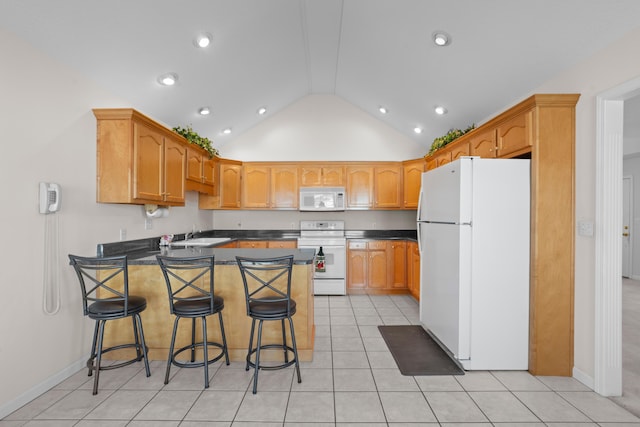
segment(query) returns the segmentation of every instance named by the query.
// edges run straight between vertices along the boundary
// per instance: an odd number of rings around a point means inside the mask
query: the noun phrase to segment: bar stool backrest
[[[69,254],[69,258],[79,280],[81,288],[83,301],[83,309],[84,315],[89,315],[89,306],[93,303],[107,300],[110,302],[123,302],[124,313],[120,312],[116,317],[128,316],[128,265],[126,255],[110,257],[82,257]]]
[[[208,301],[211,312],[213,312],[214,304],[214,267],[215,263],[214,256],[202,256],[181,258],[173,257],[168,257],[157,255],[156,257],[161,268],[165,279],[170,304],[170,312],[174,315],[174,307],[177,302],[198,301]]]
[[[271,303],[282,303],[286,302],[286,317],[291,316],[291,284],[293,260],[293,255],[269,258],[252,258],[236,256],[244,286],[245,291],[247,315],[251,316],[251,305],[256,302],[268,304]]]

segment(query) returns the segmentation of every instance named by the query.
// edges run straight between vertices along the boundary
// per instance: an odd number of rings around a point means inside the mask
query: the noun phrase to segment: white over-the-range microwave
[[[300,187],[299,211],[345,211],[345,187]]]

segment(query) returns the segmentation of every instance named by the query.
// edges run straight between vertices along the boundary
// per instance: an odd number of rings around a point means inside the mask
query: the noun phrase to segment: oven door
[[[330,245],[328,246],[322,245],[323,251],[325,255],[325,272],[314,272],[314,279],[344,279],[346,274],[346,251],[345,246],[334,246]],[[299,245],[299,248],[307,248],[314,249],[316,254],[318,253],[320,245],[316,246],[304,245]]]

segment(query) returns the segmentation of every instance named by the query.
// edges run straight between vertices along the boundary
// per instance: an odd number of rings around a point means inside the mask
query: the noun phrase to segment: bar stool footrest
[[[259,350],[271,349],[286,350],[294,356],[289,361],[278,365],[264,365],[261,363],[257,368],[264,370],[276,370],[283,369],[292,365],[296,363],[295,353],[293,348],[290,346],[285,346],[281,344],[268,344],[260,346]],[[251,356],[257,352],[259,348],[255,348],[250,352],[249,352],[246,358],[247,365],[246,369],[247,371],[251,368],[255,368],[255,363],[251,361]]]
[[[124,344],[110,347],[102,350],[102,355],[112,351],[128,348],[133,348],[140,349],[141,354],[137,356],[132,359],[117,363],[105,366],[100,365],[100,371],[105,371],[122,367],[130,365],[136,362],[141,361],[144,357],[141,346],[134,343]],[[94,363],[95,358],[96,359],[97,355],[93,355],[87,360],[86,367],[92,371],[96,370]],[[148,348],[146,345],[145,348],[146,352],[148,352]],[[88,375],[91,376],[91,373]]]
[[[175,359],[179,354],[185,351],[193,349],[199,347],[203,347],[205,343],[200,342],[192,345],[188,345],[181,348],[174,352],[171,358],[171,363],[176,366],[183,368],[191,368],[202,367],[205,365],[205,361],[182,362]],[[207,347],[216,347],[220,349],[220,354],[213,358],[206,361],[207,365],[214,363],[219,360],[225,355],[224,351],[224,347],[222,344],[214,342],[206,342]]]

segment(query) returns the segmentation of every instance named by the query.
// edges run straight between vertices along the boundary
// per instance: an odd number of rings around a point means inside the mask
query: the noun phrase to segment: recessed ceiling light
[[[167,86],[171,86],[175,85],[178,79],[178,78],[177,74],[173,73],[167,73],[158,77],[158,82],[162,85]]]
[[[380,106],[378,109],[381,114],[387,114],[388,112],[387,108],[383,106]]]
[[[211,43],[212,37],[213,36],[209,33],[200,33],[202,34],[198,34],[194,40],[194,45],[199,48],[203,48],[207,47]]]
[[[266,107],[261,107],[257,110],[257,114],[262,115],[266,114],[267,111]]]
[[[232,129],[230,128],[226,128],[221,132],[226,135],[227,135],[231,133],[232,131]]]
[[[201,115],[207,115],[211,114],[211,111],[209,107],[203,107],[199,109],[198,112]]]
[[[420,127],[416,126],[417,127],[413,127],[415,128],[413,129],[416,134],[421,134],[423,130]]]
[[[447,113],[448,111],[447,109],[441,106],[436,106],[434,110],[435,110],[435,113],[439,115],[443,115]]]
[[[442,31],[435,31],[432,36],[434,44],[438,46],[446,46],[450,44],[451,42],[451,38],[446,32]]]

